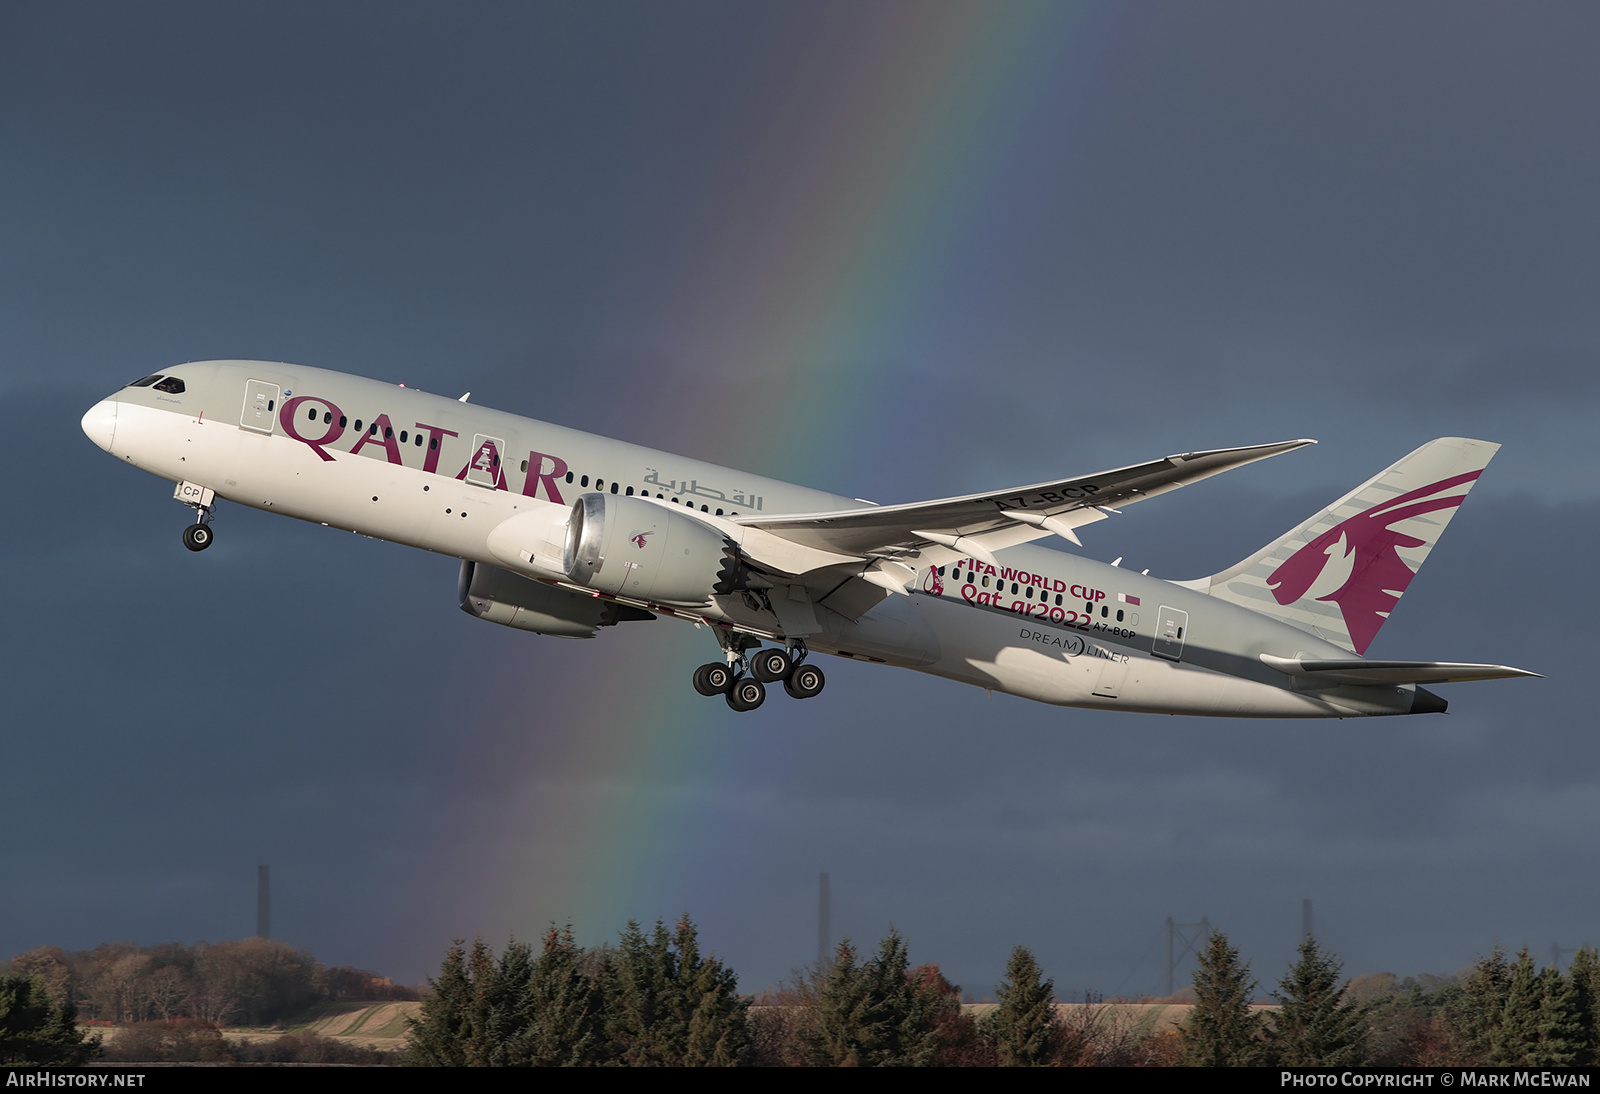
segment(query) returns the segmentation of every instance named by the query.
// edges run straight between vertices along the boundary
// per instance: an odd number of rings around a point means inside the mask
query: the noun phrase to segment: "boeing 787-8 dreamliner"
[[[1420,685],[1536,674],[1498,665],[1368,659],[1362,656],[1499,446],[1462,437],[1431,440],[1232,568],[1198,580],[1171,582],[1035,544],[1051,536],[1081,546],[1076,530],[1131,505],[1237,467],[1313,443],[1301,440],[1171,455],[1148,463],[978,494],[897,505],[871,504],[368,379],[308,367],[247,361],[188,363],[138,380],[90,409],[81,422],[88,436],[118,459],[176,483],[175,497],[196,511],[182,542],[196,552],[212,543],[211,515],[219,498],[460,558],[460,607],[481,619],[545,635],[589,639],[602,628],[664,616],[706,627],[723,654],[694,672],[693,686],[741,711],[759,707],[772,683],[799,700],[818,695],[826,680],[812,653],[893,665],[1051,704],[1172,714],[1271,717],[1343,717],[1444,711],[1445,701]]]

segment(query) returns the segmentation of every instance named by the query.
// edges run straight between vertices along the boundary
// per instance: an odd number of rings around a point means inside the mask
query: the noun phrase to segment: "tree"
[[[1044,979],[1032,952],[1020,944],[1013,949],[1008,962],[1004,980],[996,989],[997,1007],[985,1017],[982,1028],[995,1045],[999,1063],[1003,1066],[1043,1066],[1053,1062],[1058,1046],[1060,1026],[1055,1006],[1053,981]]]
[[[1554,966],[1538,971],[1530,953],[1524,948],[1511,968],[1499,1026],[1490,1040],[1490,1063],[1506,1066],[1561,1067],[1570,1065],[1581,1046],[1582,1038],[1577,1001],[1572,985]]]
[[[1541,996],[1535,1041],[1530,1045],[1526,1059],[1530,1067],[1570,1067],[1587,1046],[1579,995],[1572,981],[1562,976],[1558,968],[1552,965],[1540,972]]]
[[[609,1031],[620,1062],[630,1066],[728,1066],[738,1063],[749,1041],[747,1004],[737,996],[735,974],[713,958],[701,957],[697,929],[686,913],[670,935],[659,919],[648,937],[635,921],[622,933],[618,954],[605,979]]]
[[[408,1041],[402,1060],[411,1066],[466,1066],[466,1046],[471,1030],[470,1012],[474,993],[471,979],[468,975],[463,942],[458,939],[451,946],[442,965],[439,980],[429,979],[430,992],[424,996],[419,1016],[407,1019]]]
[[[682,990],[685,994],[688,1014],[684,1063],[689,1066],[733,1066],[740,1062],[750,1042],[747,1002],[738,996],[736,976],[733,971],[712,958],[702,958],[698,949],[697,929],[685,914],[677,925],[674,940]]]
[[[89,1038],[76,1027],[76,1008],[70,998],[58,1005],[52,1003],[43,984],[25,976],[0,976],[0,1065],[27,1064],[69,1066],[81,1066],[100,1054],[100,1037]]]
[[[604,997],[599,986],[584,966],[583,950],[575,944],[570,925],[560,930],[552,924],[544,935],[542,952],[532,967],[528,985],[528,1023],[521,1033],[520,1055],[532,1066],[573,1066],[598,1062],[605,1051],[603,1020]]]
[[[1453,1026],[1453,1036],[1460,1062],[1470,1065],[1490,1063],[1495,1057],[1502,1038],[1501,1031],[1511,984],[1512,970],[1502,947],[1497,942],[1488,956],[1479,958],[1463,985],[1463,993]]]
[[[1574,993],[1574,1004],[1580,1032],[1581,1044],[1574,1061],[1577,1066],[1593,1066],[1600,1062],[1600,953],[1592,946],[1579,949],[1567,971]]]
[[[1224,934],[1214,931],[1200,954],[1193,978],[1195,1001],[1180,1031],[1186,1064],[1193,1066],[1252,1066],[1260,1061],[1259,1017],[1250,1011],[1249,999],[1257,984],[1250,976],[1248,963],[1240,965],[1237,948],[1229,946]]]
[[[1348,1067],[1362,1062],[1365,1025],[1360,1007],[1344,1003],[1345,988],[1338,983],[1342,965],[1338,960],[1321,952],[1315,939],[1307,935],[1299,947],[1299,958],[1280,982],[1280,990],[1271,994],[1280,1006],[1267,1042],[1276,1064],[1298,1067]]]
[[[910,983],[906,946],[897,931],[892,929],[873,959],[861,965],[849,940],[842,942],[824,983],[819,1016],[822,1056],[834,1066],[927,1066],[933,1062],[938,1046],[936,1027],[940,1012],[935,1001]]]

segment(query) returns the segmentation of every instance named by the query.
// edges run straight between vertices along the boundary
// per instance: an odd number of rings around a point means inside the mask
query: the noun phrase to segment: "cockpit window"
[[[162,378],[162,374],[153,374],[137,380],[126,386],[131,387],[146,387],[151,385]]]
[[[171,394],[182,394],[185,390],[185,384],[181,379],[175,376],[170,376],[153,385],[154,389]]]

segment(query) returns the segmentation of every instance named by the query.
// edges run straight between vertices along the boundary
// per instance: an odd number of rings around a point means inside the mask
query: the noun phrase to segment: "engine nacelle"
[[[464,611],[486,621],[548,635],[572,638],[593,638],[598,628],[624,621],[654,619],[652,613],[613,602],[549,586],[494,566],[463,560],[458,581],[458,602]]]
[[[575,583],[607,593],[662,604],[698,606],[707,604],[714,592],[726,592],[729,579],[736,569],[729,541],[717,529],[682,511],[633,497],[588,492],[577,499],[568,522],[563,564],[568,578]]]

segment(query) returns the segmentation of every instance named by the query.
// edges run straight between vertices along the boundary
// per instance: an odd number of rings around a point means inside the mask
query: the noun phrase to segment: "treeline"
[[[1159,1041],[1103,1020],[1108,1008],[1082,1008],[1083,1022],[1059,1020],[1052,986],[1024,947],[1014,951],[997,1004],[981,1021],[961,1004],[961,988],[947,981],[936,965],[910,966],[904,940],[893,930],[869,958],[843,942],[829,966],[796,975],[793,983],[755,998],[738,995],[734,972],[701,951],[696,927],[686,915],[670,930],[659,920],[651,932],[631,923],[615,947],[579,948],[569,928],[548,930],[539,949],[513,940],[499,956],[483,941],[452,946],[412,1028],[403,1063],[428,1066],[980,1066],[1000,1064],[1141,1064],[1173,1062],[1174,1040]]]
[[[12,957],[0,973],[33,981],[55,1008],[71,1005],[80,1021],[117,1025],[186,1019],[214,1027],[234,1024],[269,1025],[298,1014],[320,1002],[403,1000],[418,998],[416,993],[372,972],[345,966],[326,968],[308,952],[271,939],[252,938],[215,944],[202,942],[189,946],[174,942],[141,948],[130,943],[110,943],[89,951],[66,951],[50,945]]]
[[[845,941],[827,966],[797,974],[790,984],[756,997],[740,996],[733,971],[700,951],[697,929],[686,916],[671,931],[659,920],[651,932],[631,923],[616,946],[578,947],[570,929],[549,929],[538,948],[514,941],[499,956],[483,942],[453,945],[413,1024],[403,1063],[433,1066],[1095,1066],[1356,1066],[1589,1065],[1600,1061],[1600,957],[1592,947],[1580,950],[1566,975],[1551,966],[1540,970],[1525,949],[1512,961],[1498,946],[1464,975],[1398,983],[1388,974],[1365,977],[1353,992],[1336,960],[1307,938],[1266,1006],[1254,1001],[1259,985],[1222,933],[1210,935],[1193,976],[1193,1000],[1176,1029],[1153,1030],[1159,1008],[1116,1003],[1058,1007],[1054,987],[1025,947],[1014,949],[993,1006],[962,1006],[961,991],[933,965],[910,967],[904,940],[893,930],[868,958]]]
[[[1271,1010],[1250,1005],[1257,983],[1224,935],[1214,932],[1200,956],[1193,980],[1195,1001],[1180,1030],[1184,1063],[1216,1066],[1506,1066],[1547,1067],[1591,1066],[1600,1062],[1600,953],[1590,946],[1579,950],[1565,975],[1552,964],[1541,969],[1525,947],[1512,961],[1498,945],[1460,978],[1435,978],[1432,986],[1413,981],[1397,992],[1389,976],[1376,993],[1353,992],[1340,978],[1341,964],[1309,937],[1300,946],[1298,959],[1271,994],[1277,1006]]]

